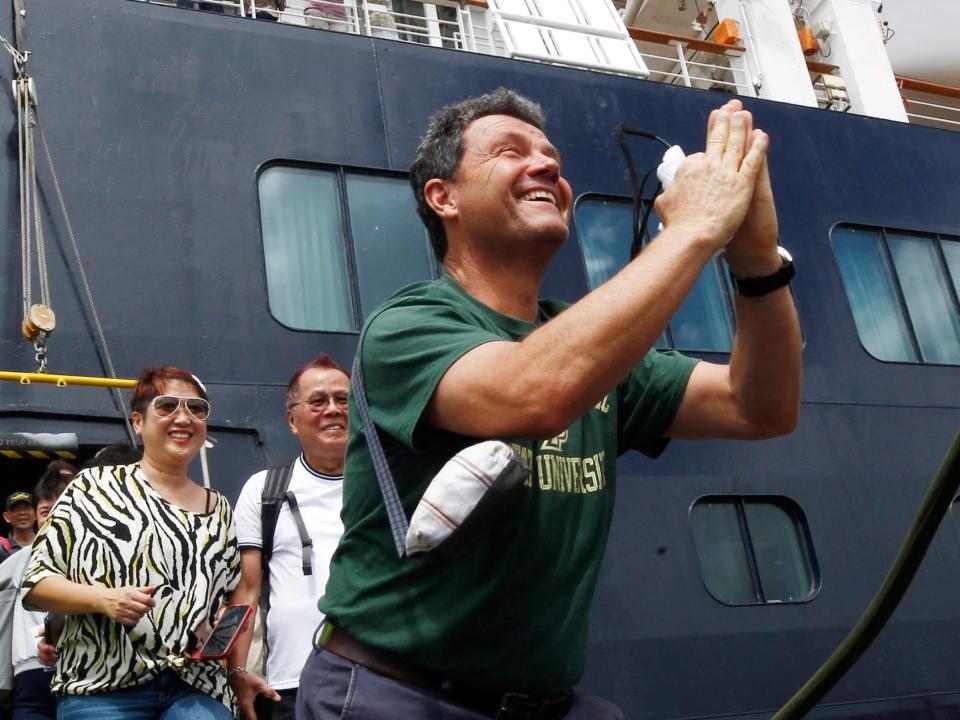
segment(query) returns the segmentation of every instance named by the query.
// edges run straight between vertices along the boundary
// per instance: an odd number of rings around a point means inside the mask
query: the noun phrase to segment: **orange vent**
[[[714,33],[714,41],[718,43],[730,46],[734,46],[740,44],[740,38],[738,28],[737,21],[731,18],[724,18],[719,23]]]
[[[820,50],[818,42],[815,37],[813,31],[808,27],[803,27],[798,32],[801,49],[802,49],[803,55],[809,57],[817,54]]]

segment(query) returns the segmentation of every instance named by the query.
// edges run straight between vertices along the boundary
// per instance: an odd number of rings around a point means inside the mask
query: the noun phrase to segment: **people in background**
[[[364,0],[367,15],[369,19],[369,31],[368,33],[365,17],[361,24],[363,32],[372,36],[387,39],[398,39],[397,24],[392,12],[392,0]]]
[[[254,4],[251,13],[255,19],[276,22],[279,20],[282,14],[286,9],[286,0],[254,0]]]
[[[181,8],[201,10],[208,12],[214,12],[223,14],[225,11],[225,6],[215,2],[211,2],[204,0],[176,0],[176,6]]]
[[[142,459],[143,453],[141,449],[132,445],[109,445],[101,448],[87,461],[81,465],[81,469],[87,469],[95,467],[103,467],[117,465],[127,465],[138,462]]]
[[[36,533],[36,524],[37,516],[31,494],[23,491],[17,491],[9,495],[5,500],[3,520],[11,526],[11,531],[5,540],[11,554],[32,543]]]
[[[56,701],[49,690],[53,675],[45,670],[38,657],[38,644],[44,627],[45,613],[27,610],[18,602],[14,606],[11,633],[11,656],[14,678],[11,720],[56,720]],[[75,467],[63,460],[55,460],[49,464],[34,487],[32,498],[36,509],[37,521],[41,527],[53,506],[77,471]],[[18,584],[23,576],[32,554],[32,548],[26,548],[0,567],[0,585],[6,585],[8,580]]]
[[[210,630],[226,600],[239,581],[239,559],[232,512],[225,497],[194,482],[188,475],[188,467],[205,441],[211,408],[203,383],[186,371],[166,366],[144,370],[131,397],[133,427],[143,440],[143,458],[139,463],[80,471],[53,509],[37,540],[23,583],[25,606],[67,615],[57,649],[59,657],[50,690],[59,697],[59,719],[133,717],[172,720],[224,720],[234,717],[234,699],[220,661],[189,659],[199,642]]]
[[[293,720],[300,673],[311,648],[310,631],[323,620],[316,603],[325,590],[330,558],[342,533],[340,514],[342,503],[343,469],[347,438],[349,372],[323,353],[295,373],[287,385],[286,417],[290,430],[300,443],[301,453],[285,467],[256,473],[245,483],[236,507],[237,534],[241,557],[241,581],[231,600],[242,604],[258,604],[268,610],[264,621],[267,639],[266,681],[247,670],[249,637],[242,637],[228,661],[228,675],[238,699],[242,720],[264,720],[262,712],[254,712],[254,697],[263,694],[258,707],[272,711],[273,720]],[[286,490],[276,489],[267,499],[283,496],[276,516],[264,511],[264,491],[270,472],[288,479]],[[270,532],[271,517],[275,517],[269,550],[264,546],[264,532]],[[269,587],[269,597],[260,603],[263,586]],[[272,708],[266,698],[280,699]],[[267,564],[263,562],[264,552],[270,552]]]
[[[340,32],[352,32],[353,24],[348,18],[347,13],[342,0],[311,0],[305,4],[303,12],[306,26],[316,29],[329,30]]]

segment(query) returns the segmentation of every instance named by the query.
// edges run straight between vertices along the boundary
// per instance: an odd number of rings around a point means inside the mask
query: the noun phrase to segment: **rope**
[[[111,378],[115,379],[118,377],[114,367],[101,321],[95,305],[93,295],[81,257],[75,236],[65,204],[62,191],[58,180],[43,128],[38,121],[37,125],[61,212],[63,216],[68,235],[73,249],[90,313],[94,323],[101,352]],[[129,411],[124,398],[119,389],[114,387],[111,390],[123,416],[127,434],[131,444],[136,446],[136,438],[130,420]]]
[[[36,170],[35,143],[34,129],[37,125],[34,90],[29,76],[20,76],[14,82],[14,93],[17,105],[18,125],[18,157],[20,201],[23,308],[24,332],[34,341],[35,357],[40,374],[47,371],[47,342],[50,328],[41,328],[34,335],[28,332],[31,310],[33,306],[33,244],[36,248],[37,267],[42,307],[50,309],[52,304],[50,293],[45,238],[43,230],[39,186]]]
[[[13,59],[18,78],[25,77],[25,68],[29,55],[29,51],[20,52],[8,41],[0,34],[0,45],[10,53]]]
[[[16,95],[18,118],[18,156],[20,200],[21,242],[23,304],[23,318],[28,316],[32,293],[31,285],[32,281],[30,230],[28,219],[28,203],[26,195],[25,149],[24,126],[24,101],[21,82],[17,81],[16,86]],[[4,40],[5,45],[10,45]]]
[[[29,148],[28,160],[30,168],[28,176],[28,182],[32,182],[32,193],[34,221],[38,276],[40,287],[40,303],[51,308],[51,302],[46,257],[45,237],[43,230],[39,188],[37,173],[35,153],[35,129],[37,125],[37,118],[34,103],[30,97],[27,109],[27,132]]]

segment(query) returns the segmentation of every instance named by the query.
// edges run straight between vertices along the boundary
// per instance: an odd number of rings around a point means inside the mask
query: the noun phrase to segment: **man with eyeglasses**
[[[269,613],[262,620],[265,631],[267,653],[265,681],[246,667],[252,632],[244,633],[228,660],[228,676],[239,701],[241,719],[246,720],[272,714],[274,720],[292,719],[301,669],[312,647],[311,636],[323,618],[316,607],[327,581],[329,560],[343,531],[340,518],[343,471],[347,437],[349,372],[323,353],[295,373],[288,384],[286,407],[289,427],[300,443],[302,451],[289,467],[289,484],[277,511],[272,541],[264,541],[264,528],[269,528],[271,514],[262,511],[270,502],[269,491],[281,482],[268,480],[271,471],[261,471],[251,477],[244,486],[234,511],[241,556],[241,582],[230,602],[257,605],[266,581]]]

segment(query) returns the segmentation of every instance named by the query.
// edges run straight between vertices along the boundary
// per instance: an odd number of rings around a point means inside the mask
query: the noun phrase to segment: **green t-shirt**
[[[399,654],[411,663],[471,689],[549,694],[562,692],[579,681],[585,664],[588,612],[612,518],[616,484],[616,457],[632,448],[656,457],[668,443],[663,434],[675,415],[695,361],[677,354],[650,352],[618,387],[563,433],[547,441],[508,439],[534,470],[518,502],[509,509],[504,527],[493,532],[466,556],[452,563],[428,554],[398,558],[378,484],[352,397],[342,517],[346,529],[331,563],[330,578],[319,607],[332,621],[363,641]],[[531,323],[502,315],[469,296],[453,279],[447,277],[405,287],[370,316],[361,335],[360,353],[369,406],[408,519],[435,473],[459,450],[480,440],[421,425],[420,419],[441,377],[456,360],[473,348],[490,341],[522,339],[535,328]],[[552,318],[566,307],[561,303],[542,301],[542,315]],[[574,352],[597,352],[594,347]]]

